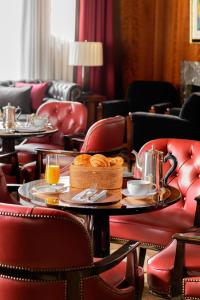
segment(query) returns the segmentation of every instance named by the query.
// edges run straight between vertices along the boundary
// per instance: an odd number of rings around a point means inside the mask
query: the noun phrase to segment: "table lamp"
[[[81,66],[82,68],[82,85],[83,91],[87,93],[88,91],[88,87],[89,79],[88,72],[86,75],[86,67],[98,66],[102,66],[103,64],[103,47],[101,42],[93,42],[83,41],[81,42],[72,42],[70,43],[69,52],[69,65],[77,66]]]

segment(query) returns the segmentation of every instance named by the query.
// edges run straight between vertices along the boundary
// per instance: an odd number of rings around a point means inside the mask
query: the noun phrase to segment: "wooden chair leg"
[[[144,265],[144,263],[146,255],[146,248],[144,248],[140,247],[139,250],[139,266],[143,267]]]

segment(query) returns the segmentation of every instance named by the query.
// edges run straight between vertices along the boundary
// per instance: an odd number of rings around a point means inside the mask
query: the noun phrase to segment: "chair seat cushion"
[[[177,242],[174,239],[167,247],[148,260],[147,268],[148,280],[149,289],[157,293],[162,294],[168,295],[170,292],[170,286],[171,276],[174,265],[174,260]],[[187,275],[192,275],[195,273],[200,275],[200,263],[199,256],[200,246],[196,245],[187,244],[185,250],[186,257],[185,262],[185,266],[187,270]],[[190,286],[192,285],[190,282]],[[189,283],[188,286],[189,288]],[[200,288],[200,283],[199,286]]]
[[[32,143],[27,143],[23,144],[16,146],[16,150],[18,151],[18,159],[20,164],[25,164],[36,160],[37,156],[37,154],[36,149],[38,148],[42,149],[57,150],[63,150],[64,147],[59,145],[54,144]]]
[[[121,216],[114,216],[110,218],[110,226],[111,236],[114,237],[131,240],[138,240],[149,244],[158,245],[164,246],[168,244],[171,240],[172,235],[177,232],[184,232],[193,226],[194,216],[184,209],[175,205],[158,211],[135,215]]]
[[[183,294],[185,298],[190,299],[200,299],[200,277],[187,277],[189,278],[184,278],[183,283]]]

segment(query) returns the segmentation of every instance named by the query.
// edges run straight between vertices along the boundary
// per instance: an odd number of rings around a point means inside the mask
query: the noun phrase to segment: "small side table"
[[[102,95],[92,94],[86,95],[88,94],[83,94],[81,97],[80,101],[85,104],[88,110],[88,119],[87,128],[89,128],[92,124],[98,120],[97,109],[98,105],[105,100],[106,100],[106,97]]]

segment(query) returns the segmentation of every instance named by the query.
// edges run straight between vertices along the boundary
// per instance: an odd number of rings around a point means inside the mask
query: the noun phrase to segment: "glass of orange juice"
[[[48,155],[47,156],[47,160],[45,172],[45,179],[48,184],[53,185],[58,183],[59,181],[60,176],[60,172],[59,159],[57,154],[50,154]]]

